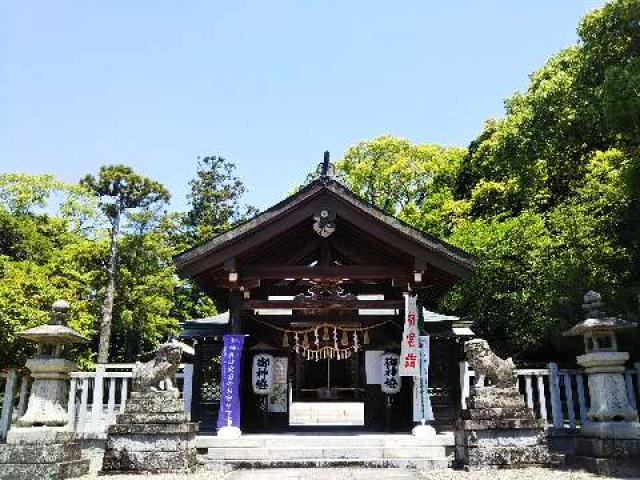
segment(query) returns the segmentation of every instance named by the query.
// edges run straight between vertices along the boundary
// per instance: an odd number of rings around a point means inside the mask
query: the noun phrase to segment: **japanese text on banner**
[[[224,344],[221,359],[221,397],[217,425],[218,428],[234,426],[240,428],[240,405],[239,390],[241,357],[244,341],[244,335],[230,335],[224,335]]]
[[[419,336],[418,321],[417,298],[409,294],[405,294],[405,321],[402,341],[401,345],[400,366],[400,375],[416,377],[420,376],[419,353]]]

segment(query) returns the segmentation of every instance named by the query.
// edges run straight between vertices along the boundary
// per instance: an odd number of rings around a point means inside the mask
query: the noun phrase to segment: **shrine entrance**
[[[216,332],[245,335],[240,367],[239,402],[241,409],[241,429],[248,432],[285,431],[299,423],[292,414],[297,405],[308,405],[310,415],[329,417],[344,405],[360,405],[363,426],[371,430],[391,429],[408,432],[413,424],[413,383],[411,377],[403,377],[400,392],[388,395],[381,391],[380,356],[386,352],[398,352],[402,337],[406,291],[417,293],[420,308],[435,309],[445,292],[473,272],[474,260],[469,255],[390,216],[364,201],[330,176],[331,167],[326,160],[320,172],[320,177],[280,203],[233,229],[175,258],[178,272],[209,294],[226,317],[226,323],[216,321]],[[431,370],[435,373],[430,386],[435,410],[441,400],[442,411],[456,409],[457,362],[463,356],[452,329],[452,320],[425,329],[433,337]],[[273,359],[273,383],[266,397],[253,387],[252,360],[261,353]],[[200,353],[203,377],[211,385],[217,366],[206,361],[206,349]],[[203,409],[215,399],[215,389],[193,385],[197,392],[200,387]],[[212,340],[196,340],[202,345]],[[209,411],[209,422],[216,414]]]
[[[293,393],[293,402],[356,402],[360,401],[364,393],[362,373],[359,368],[362,354],[357,352],[344,359],[333,359],[329,358],[316,360],[307,360],[300,369],[301,378],[296,378]]]

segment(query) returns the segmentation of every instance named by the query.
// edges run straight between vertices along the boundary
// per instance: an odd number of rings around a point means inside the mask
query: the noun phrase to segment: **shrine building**
[[[440,299],[453,287],[473,273],[474,257],[389,215],[357,196],[334,178],[326,155],[318,178],[268,210],[197,247],[175,257],[178,272],[212,297],[222,313],[217,316],[185,322],[181,337],[195,346],[192,417],[201,423],[201,431],[215,431],[223,390],[221,386],[221,354],[223,334],[245,334],[239,373],[240,428],[244,432],[325,430],[410,431],[415,422],[415,379],[402,376],[395,394],[383,393],[380,369],[381,356],[388,352],[399,352],[405,323],[405,294],[417,295],[418,310],[423,321],[423,332],[430,338],[428,391],[436,427],[450,428],[460,409],[459,362],[463,360],[462,343],[473,334],[466,321],[434,312]],[[252,359],[259,354],[268,354],[275,362],[269,395],[260,396]]]

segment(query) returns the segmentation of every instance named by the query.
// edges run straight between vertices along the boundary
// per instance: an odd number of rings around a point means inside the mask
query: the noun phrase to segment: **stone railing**
[[[575,428],[588,423],[587,413],[589,406],[589,396],[586,376],[582,370],[574,369],[559,369],[556,363],[549,363],[548,368],[538,369],[517,369],[520,389],[524,395],[527,406],[533,410],[536,417],[545,420],[548,427],[559,428]],[[634,364],[634,368],[625,372],[629,402],[633,406],[638,407],[637,399],[640,398],[640,362]],[[460,362],[461,409],[466,409],[466,402],[475,379],[475,374],[469,367],[467,362]]]
[[[13,420],[17,417],[23,415],[27,407],[28,391],[30,384],[30,379],[28,375],[20,375],[14,368],[0,373],[0,393],[1,397],[0,404],[0,441],[4,440]]]
[[[85,372],[73,372],[71,376],[68,407],[70,422],[75,431],[85,437],[98,436],[103,436],[108,425],[115,423],[115,416],[119,413],[123,412],[128,398],[131,385],[132,370],[135,364],[106,364],[97,366],[95,371]],[[176,376],[177,385],[181,392],[185,407],[185,411],[190,412],[193,387],[193,364],[182,364]]]
[[[71,426],[84,437],[103,437],[107,426],[115,422],[116,414],[124,411],[130,388],[133,364],[108,364],[97,366],[95,371],[82,371],[70,373],[68,409]],[[29,375],[20,375],[12,369],[0,373],[0,441],[4,440],[12,423],[26,411],[30,381]],[[182,364],[176,376],[177,384],[181,391],[186,411],[191,411],[193,364]]]

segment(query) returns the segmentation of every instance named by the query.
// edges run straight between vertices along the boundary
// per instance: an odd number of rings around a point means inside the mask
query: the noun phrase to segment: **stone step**
[[[424,480],[424,477],[417,471],[408,469],[392,468],[327,468],[323,469],[307,468],[283,469],[272,468],[274,469],[262,470],[259,475],[260,480],[328,480],[326,479],[338,480]],[[256,480],[256,470],[247,469],[237,469],[225,476],[225,480]]]
[[[436,446],[453,447],[455,443],[453,433],[442,433],[431,437],[417,437],[406,434],[372,434],[350,435],[304,435],[278,434],[244,435],[238,438],[228,438],[200,435],[196,437],[196,445],[197,449],[220,448],[244,448],[295,447],[301,449],[317,447],[376,447],[380,448],[389,447],[427,447]]]
[[[314,459],[261,460],[225,460],[215,461],[209,460],[206,464],[206,469],[220,471],[218,470],[228,468],[235,469],[257,469],[280,468],[342,468],[347,467],[370,468],[392,468],[426,470],[441,469],[451,467],[451,459],[444,457],[442,458],[420,459],[407,458],[387,459],[328,459],[324,458]]]
[[[363,447],[359,445],[346,447],[325,446],[307,447],[303,448],[274,446],[266,448],[261,447],[257,448],[232,447],[226,448],[210,448],[207,455],[207,459],[212,461],[223,460],[286,460],[293,459],[297,460],[328,459],[360,460],[381,459],[400,459],[405,458],[420,459],[447,458],[447,449],[443,446],[377,447]]]
[[[322,424],[327,425],[331,424],[336,425],[364,425],[364,403],[360,402],[292,402],[290,410],[289,421],[291,425],[303,425]]]

